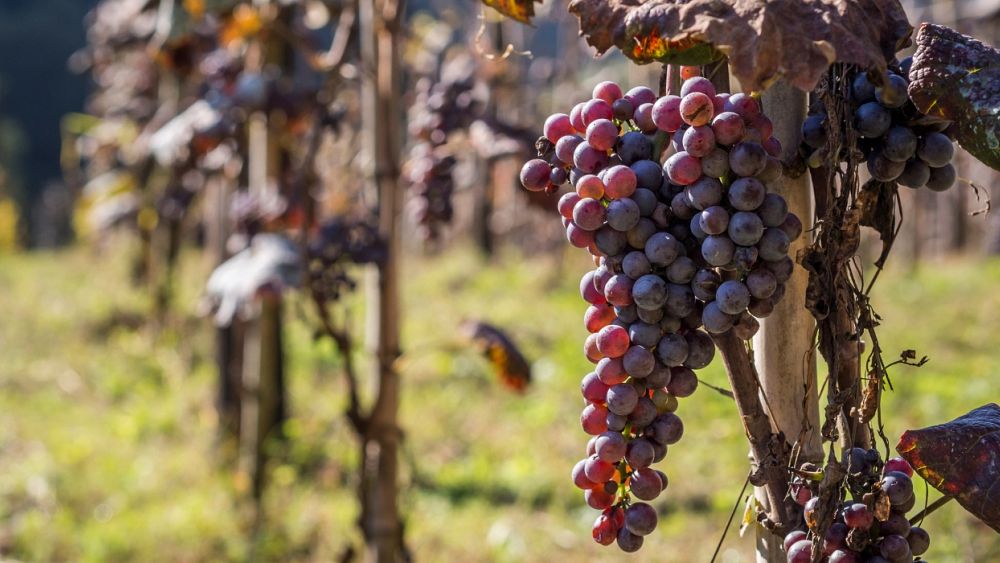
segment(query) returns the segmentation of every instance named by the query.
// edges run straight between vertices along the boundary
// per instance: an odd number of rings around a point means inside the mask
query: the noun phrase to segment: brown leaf
[[[963,507],[995,530],[1000,532],[1000,405],[988,404],[947,423],[917,430],[909,430],[902,435],[896,449],[927,482],[946,495],[954,496]]]
[[[522,23],[529,24],[534,15],[534,3],[541,3],[543,0],[482,0],[485,5],[490,7],[503,14]]]
[[[944,26],[925,23],[921,25],[916,38],[917,47],[910,72],[909,94],[920,111],[926,114],[955,121],[958,126],[957,138],[961,145],[974,156],[992,168],[1000,170],[1000,99],[1000,51]]]
[[[808,91],[816,86],[830,63],[837,61],[856,64],[885,73],[886,61],[908,42],[912,29],[898,0],[572,0],[568,9],[580,19],[581,32],[600,53],[617,46],[625,55],[639,63],[658,61],[685,64],[705,64],[722,54],[729,55],[731,68],[745,91],[760,90],[783,75],[795,86]]]

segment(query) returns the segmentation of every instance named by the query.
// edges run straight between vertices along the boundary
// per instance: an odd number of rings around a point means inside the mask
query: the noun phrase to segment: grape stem
[[[767,528],[777,535],[783,536],[788,525],[784,501],[787,485],[786,479],[787,453],[784,437],[773,432],[771,420],[766,414],[759,398],[758,374],[745,343],[737,338],[731,331],[711,336],[722,356],[731,384],[734,397],[757,467],[751,478],[751,482],[764,488],[768,501]]]

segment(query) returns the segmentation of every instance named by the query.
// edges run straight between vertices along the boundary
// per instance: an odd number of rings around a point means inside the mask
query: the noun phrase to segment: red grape
[[[583,430],[588,434],[596,436],[607,430],[607,417],[608,411],[606,407],[602,405],[593,403],[588,403],[581,413],[580,419]],[[596,481],[595,479],[590,479]]]
[[[545,161],[541,159],[532,159],[525,163],[522,168],[520,174],[520,180],[523,186],[530,191],[543,191],[548,185],[551,172],[551,166]]]
[[[671,182],[678,185],[685,186],[694,183],[702,174],[700,160],[684,151],[681,151],[669,157],[664,167]]]
[[[699,126],[709,124],[714,115],[714,105],[711,98],[702,92],[691,92],[681,99],[680,108],[681,117],[686,124],[693,126]]]
[[[610,81],[599,82],[594,88],[592,94],[594,99],[600,99],[610,104],[619,99],[622,98],[623,94],[621,88],[617,83]]]
[[[617,358],[622,356],[627,350],[629,346],[629,338],[628,333],[623,327],[616,325],[609,325],[597,333],[597,347],[601,354],[610,358]]]
[[[590,123],[587,129],[586,138],[587,142],[595,149],[601,151],[607,151],[612,149],[617,141],[619,131],[617,126],[611,121],[607,119],[597,119]]]
[[[670,95],[659,98],[652,107],[651,118],[657,129],[672,133],[680,129],[683,124],[680,111],[681,102],[681,98],[677,96]]]
[[[604,178],[606,186],[605,189],[605,195],[610,199],[616,199],[628,197],[634,194],[637,187],[637,177],[634,171],[630,167],[622,165],[618,165],[608,168]]]
[[[553,143],[557,143],[562,137],[569,135],[574,135],[575,131],[568,115],[561,113],[557,113],[549,116],[546,120],[543,127],[543,133],[546,138]]]
[[[584,125],[589,127],[591,123],[599,119],[613,119],[613,109],[609,103],[600,99],[592,99],[584,104],[582,115]]]

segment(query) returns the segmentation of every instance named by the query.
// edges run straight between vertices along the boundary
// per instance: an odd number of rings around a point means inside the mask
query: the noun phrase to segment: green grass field
[[[354,488],[357,447],[342,418],[344,392],[331,344],[312,341],[306,305],[292,299],[289,306],[290,442],[272,468],[260,535],[249,541],[251,511],[244,498],[245,481],[233,475],[216,449],[211,325],[193,315],[204,270],[193,256],[183,262],[177,308],[160,331],[141,321],[150,313],[148,294],[129,286],[123,253],[78,248],[56,253],[0,255],[0,557],[23,561],[331,561],[357,539]],[[747,449],[732,401],[704,387],[679,406],[687,431],[662,464],[671,486],[659,502],[662,523],[638,556],[627,556],[589,540],[594,515],[568,478],[587,441],[578,426],[579,379],[589,365],[581,355],[583,306],[576,289],[584,260],[508,255],[490,264],[461,249],[437,258],[409,260],[404,277],[403,425],[406,433],[402,481],[407,540],[418,561],[709,561],[747,472]],[[891,372],[897,390],[885,399],[886,431],[892,441],[905,429],[946,421],[1000,397],[1000,262],[960,261],[926,264],[916,271],[889,271],[882,279],[873,299],[884,320],[880,336],[888,357],[910,347],[931,358],[923,368],[898,367]],[[497,384],[484,361],[471,352],[456,351],[457,325],[465,318],[485,319],[508,329],[533,361],[535,380],[525,395],[512,394]],[[1000,538],[953,503],[929,517],[932,562],[995,561],[1000,557]],[[730,530],[720,561],[751,561],[752,541]],[[718,360],[701,375],[706,382],[726,386]],[[360,300],[350,310],[361,326]]]

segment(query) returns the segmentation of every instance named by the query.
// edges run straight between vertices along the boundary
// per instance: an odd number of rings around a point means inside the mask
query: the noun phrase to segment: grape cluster
[[[918,558],[927,551],[930,541],[928,533],[922,528],[911,525],[905,514],[915,506],[916,500],[912,479],[913,470],[903,458],[893,458],[882,464],[877,451],[854,448],[848,452],[845,461],[849,471],[848,482],[857,499],[844,502],[837,510],[835,520],[828,528],[822,542],[822,561],[830,563],[896,563],[924,561]],[[816,481],[800,479],[792,483],[791,494],[796,501],[803,506],[806,529],[815,531],[818,522],[819,498],[814,490]],[[785,536],[784,545],[789,563],[811,563],[812,532],[796,529]],[[803,468],[807,471],[818,469],[813,466]]]
[[[865,72],[858,72],[850,78],[850,97],[853,113],[853,127],[859,136],[858,148],[872,178],[881,182],[893,182],[914,189],[924,187],[937,192],[948,190],[955,183],[957,175],[955,167],[951,163],[955,152],[947,122],[926,123],[926,119],[916,108],[908,96],[906,75],[912,60],[907,58],[889,74],[883,87],[876,87]],[[802,128],[803,141],[812,151],[810,165],[818,166],[828,142],[827,115],[819,111],[807,117]]]
[[[657,523],[657,513],[650,504],[667,486],[667,475],[652,468],[684,434],[676,399],[690,396],[699,385],[695,371],[708,365],[716,353],[711,335],[732,331],[741,339],[750,339],[760,326],[756,318],[769,316],[794,268],[787,249],[803,228],[780,195],[768,193],[767,185],[781,178],[780,147],[755,99],[743,94],[717,94],[710,81],[697,75],[697,68],[685,67],[681,96],[659,96],[642,85],[624,93],[613,81],[597,84],[591,100],[576,105],[569,114],[554,114],[545,121],[544,136],[537,144],[540,156],[524,164],[520,178],[527,190],[553,192],[569,180],[575,188],[561,197],[558,206],[570,245],[590,250],[597,267],[583,276],[579,291],[587,303],[585,355],[597,368],[582,379],[581,388],[585,401],[580,424],[591,437],[586,458],[575,465],[571,475],[590,506],[603,511],[593,526],[594,539],[605,546],[616,541],[623,551],[636,551]]]
[[[482,110],[482,103],[474,96],[475,81],[473,76],[438,82],[423,77],[416,85],[417,95],[410,112],[408,123],[409,134],[419,141],[411,149],[405,168],[405,176],[409,184],[410,197],[408,211],[424,240],[437,240],[442,226],[451,222],[454,213],[452,199],[455,184],[452,172],[456,163],[455,157],[447,152],[446,145],[450,133],[467,127]]]

